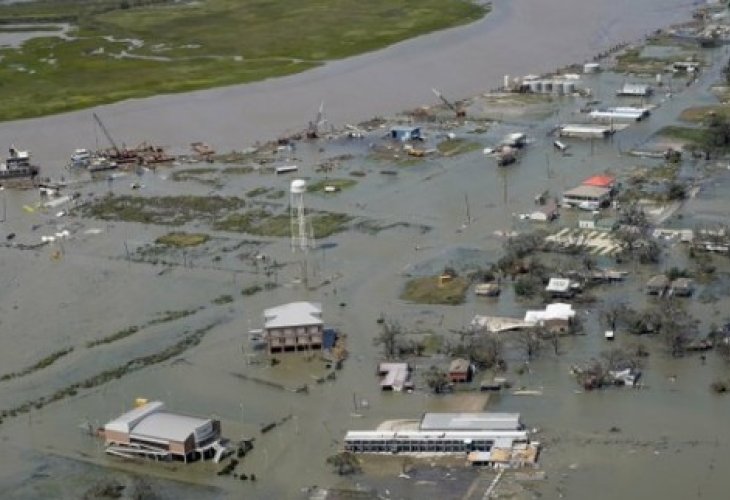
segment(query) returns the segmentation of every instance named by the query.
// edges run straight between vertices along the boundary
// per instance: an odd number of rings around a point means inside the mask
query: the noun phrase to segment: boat
[[[87,169],[90,173],[115,169],[119,166],[116,162],[104,156],[93,156],[87,165]]]
[[[76,149],[71,157],[71,166],[76,167],[87,167],[91,160],[91,154],[89,150],[85,149]]]
[[[12,145],[9,150],[9,155],[6,159],[5,163],[0,164],[0,180],[26,178],[34,178],[39,173],[39,168],[30,164],[30,152],[19,150]]]

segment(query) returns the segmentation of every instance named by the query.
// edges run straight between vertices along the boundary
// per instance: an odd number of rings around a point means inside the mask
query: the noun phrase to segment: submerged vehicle
[[[19,150],[12,145],[9,150],[9,154],[4,163],[0,163],[0,180],[8,179],[27,178],[34,178],[39,172],[39,167],[31,165],[30,160],[30,152]]]

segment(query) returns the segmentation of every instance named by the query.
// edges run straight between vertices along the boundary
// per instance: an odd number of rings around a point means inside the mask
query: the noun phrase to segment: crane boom
[[[110,143],[116,153],[119,154],[119,149],[116,144],[111,135],[99,117],[96,113],[92,113],[95,120],[101,129],[107,139]]]
[[[432,88],[432,92],[450,109],[456,113],[457,115],[459,114],[459,110],[449,101],[445,98],[441,92],[434,88]]]
[[[466,116],[466,112],[460,105],[458,106],[449,101],[441,92],[434,88],[432,88],[432,92],[452,111],[453,111],[457,118],[463,118]]]

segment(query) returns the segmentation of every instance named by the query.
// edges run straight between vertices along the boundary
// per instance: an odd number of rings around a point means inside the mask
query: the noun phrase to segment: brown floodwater
[[[655,96],[653,117],[603,142],[571,142],[571,156],[557,155],[547,134],[557,124],[571,120],[584,101],[567,97],[550,103],[543,117],[516,117],[481,134],[469,134],[471,123],[454,132],[479,143],[481,149],[451,159],[436,158],[402,168],[365,158],[370,143],[379,141],[378,132],[359,142],[304,143],[296,149],[301,176],[320,178],[314,167],[324,158],[352,151],[337,177],[356,169],[367,173],[356,186],[333,196],[306,196],[311,208],[345,212],[382,223],[413,223],[374,234],[353,230],[325,239],[312,256],[313,283],[331,282],[311,292],[294,283],[299,271],[287,240],[264,238],[259,250],[284,264],[275,277],[278,289],[243,297],[240,289],[273,280],[235,254],[221,250],[241,242],[237,234],[211,231],[203,220],[184,227],[213,233],[216,241],[191,257],[172,252],[164,257],[175,266],[125,260],[170,228],[62,217],[25,209],[37,203],[36,191],[4,191],[2,237],[13,231],[19,241],[35,242],[68,226],[74,235],[66,241],[34,250],[3,248],[0,263],[0,365],[3,373],[21,370],[54,351],[73,346],[75,350],[47,369],[0,383],[0,409],[15,406],[172,344],[188,332],[219,321],[200,345],[172,359],[2,423],[0,436],[6,451],[0,459],[0,481],[11,498],[78,497],[93,482],[105,476],[151,475],[154,487],[167,497],[304,498],[308,487],[374,487],[393,498],[461,498],[475,472],[460,472],[452,487],[442,472],[413,473],[414,480],[397,479],[398,470],[345,479],[334,476],[323,460],[338,450],[347,429],[369,429],[388,418],[418,418],[423,411],[453,408],[453,400],[418,391],[412,394],[380,393],[373,369],[381,354],[373,342],[381,313],[399,320],[404,326],[445,336],[465,326],[474,314],[521,315],[530,304],[516,301],[509,287],[498,301],[471,297],[458,307],[412,305],[397,299],[406,273],[423,273],[449,265],[487,265],[499,258],[502,242],[494,231],[530,229],[513,215],[531,209],[534,195],[548,188],[553,195],[606,168],[620,175],[637,165],[655,166],[659,162],[620,155],[621,151],[644,146],[656,130],[675,120],[679,111],[692,103],[712,101],[708,88],[719,76],[719,64],[690,86],[678,79],[675,97]],[[494,13],[479,23],[422,38],[293,77],[259,84],[122,103],[103,110],[131,143],[147,134],[181,147],[204,131],[221,139],[221,144],[240,148],[254,138],[266,138],[303,122],[325,91],[332,119],[354,120],[429,101],[430,85],[464,96],[501,82],[501,74],[536,72],[584,58],[602,48],[652,28],[682,18],[691,6],[681,2],[564,2],[496,2]],[[488,403],[494,411],[519,411],[545,445],[541,463],[548,479],[531,485],[546,498],[723,498],[727,485],[723,472],[730,464],[730,432],[726,423],[730,400],[711,394],[708,383],[728,370],[715,356],[670,359],[659,339],[643,339],[652,352],[645,368],[645,389],[580,393],[568,369],[606,348],[596,308],[580,307],[587,334],[562,341],[559,357],[546,350],[522,376],[512,370],[523,362],[520,352],[508,351],[509,376],[517,386],[542,390],[542,396],[498,396]],[[180,412],[217,415],[228,438],[256,437],[255,448],[237,470],[258,476],[255,483],[215,476],[216,464],[171,465],[127,463],[104,455],[100,442],[80,431],[81,424],[100,425],[129,408],[135,397],[159,398]],[[350,356],[335,381],[315,382],[328,371],[321,361],[283,355],[281,365],[258,364],[243,334],[259,324],[262,310],[278,303],[301,299],[322,301],[327,322],[347,333]],[[79,186],[83,196],[107,192],[154,196],[178,193],[240,195],[258,186],[286,190],[291,178],[260,174],[227,177],[222,186],[172,181],[167,168]],[[0,137],[9,137],[60,164],[70,150],[89,141],[93,130],[87,112],[1,125]],[[667,223],[676,227],[727,217],[730,170],[722,170]],[[628,265],[631,279],[596,292],[605,301],[624,299],[640,307],[648,301],[641,288],[647,276],[672,264],[687,265],[680,247],[669,245],[665,264],[644,269]],[[532,141],[517,166],[500,170],[480,151],[514,130],[526,130]],[[163,311],[199,308],[206,308],[184,319],[148,327],[122,340],[88,350],[85,343],[148,321]],[[689,302],[703,329],[725,317],[728,287],[707,286],[718,300]],[[624,76],[606,73],[585,79],[607,105]],[[310,392],[302,395],[257,382],[253,378],[275,381],[288,388],[307,383]],[[17,139],[33,129],[44,138],[42,145]],[[727,57],[724,48],[704,53],[717,63]],[[445,359],[417,359],[417,371]],[[727,283],[728,261],[717,260],[718,271]],[[236,299],[229,305],[210,302],[227,293]],[[577,214],[566,213],[558,225],[574,225]],[[262,424],[287,420],[264,435]],[[637,340],[620,334],[615,344],[628,345]],[[202,111],[217,101],[219,117]],[[396,177],[378,174],[384,168],[399,170]],[[241,116],[234,116],[230,102],[240,103]],[[425,80],[423,96],[412,90]],[[464,226],[468,198],[471,223]],[[130,187],[133,181],[145,185],[138,192]]]

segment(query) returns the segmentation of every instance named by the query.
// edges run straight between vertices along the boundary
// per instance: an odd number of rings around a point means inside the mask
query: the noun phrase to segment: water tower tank
[[[296,179],[291,182],[290,189],[290,193],[295,194],[302,194],[306,192],[307,188],[307,184],[305,180],[301,179]]]

